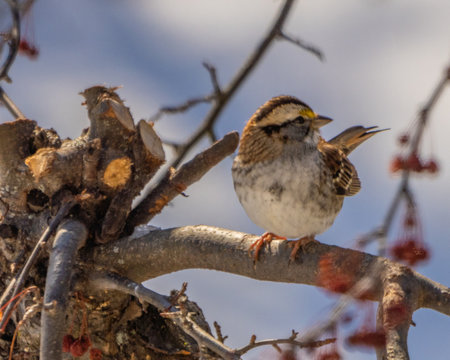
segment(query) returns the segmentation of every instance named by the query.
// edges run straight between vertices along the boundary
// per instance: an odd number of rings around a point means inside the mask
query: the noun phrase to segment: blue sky
[[[400,180],[388,174],[388,163],[397,150],[396,137],[407,128],[432,91],[446,65],[450,64],[450,2],[443,0],[356,1],[311,0],[298,2],[287,21],[286,32],[299,37],[321,48],[326,58],[325,63],[289,43],[276,42],[258,67],[232,100],[217,124],[218,135],[242,128],[255,109],[272,96],[286,94],[297,96],[322,114],[335,120],[323,129],[324,138],[329,138],[349,126],[359,124],[367,126],[376,125],[393,129],[371,139],[351,155],[364,187],[357,196],[347,199],[333,227],[317,238],[322,242],[352,247],[355,238],[380,224]],[[136,121],[154,114],[159,106],[178,104],[189,98],[210,93],[211,87],[208,74],[201,65],[204,60],[216,66],[220,83],[226,84],[270,25],[281,2],[273,0],[237,0],[93,1],[81,0],[69,2],[36,1],[33,17],[36,43],[40,49],[40,56],[35,62],[19,56],[10,73],[14,83],[5,85],[5,89],[25,114],[44,127],[53,127],[64,137],[76,137],[89,121],[78,92],[94,84],[123,85],[119,93],[130,108]],[[291,329],[302,331],[323,318],[334,302],[323,291],[307,286],[261,282],[213,271],[190,270],[168,275],[149,281],[148,286],[165,294],[188,280],[188,295],[202,307],[208,320],[220,323],[230,346],[243,346],[254,332],[259,339],[289,336]],[[423,149],[425,155],[435,154],[442,164],[439,176],[414,178],[412,183],[423,222],[425,239],[432,249],[432,261],[418,268],[419,272],[443,284],[449,285],[450,236],[448,231],[450,187],[449,162],[450,142],[446,141],[450,130],[450,88],[431,115],[431,124],[426,133]],[[189,197],[178,199],[151,223],[164,228],[192,224],[209,224],[257,234],[264,232],[247,218],[234,195],[230,171],[232,158],[228,158],[188,190]],[[450,340],[450,319],[429,310],[421,310],[413,314],[417,327],[410,329],[409,346],[413,358],[444,359],[441,346]],[[208,110],[202,105],[184,114],[165,117],[156,123],[156,129],[164,140],[180,140],[192,132]],[[374,355],[351,350],[345,356],[349,359],[372,359]],[[0,121],[10,121],[9,114],[0,107]],[[256,359],[262,353],[256,349],[245,358]],[[199,151],[209,143],[205,140],[195,151]]]

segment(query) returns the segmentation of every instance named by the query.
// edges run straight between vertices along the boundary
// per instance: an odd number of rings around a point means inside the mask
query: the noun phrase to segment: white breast
[[[297,156],[283,157],[269,163],[265,162],[258,163],[251,166],[243,166],[237,156],[233,165],[233,176],[236,192],[243,207],[253,222],[267,231],[288,238],[297,238],[322,233],[331,226],[342,205],[343,198],[335,195],[331,181],[331,175],[326,176],[320,166],[319,152],[313,152],[301,159]],[[328,182],[324,185],[323,178]]]

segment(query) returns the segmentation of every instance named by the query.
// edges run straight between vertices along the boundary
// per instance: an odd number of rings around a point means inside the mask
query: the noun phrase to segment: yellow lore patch
[[[307,108],[303,108],[299,110],[299,115],[306,119],[312,119],[317,117],[318,115],[312,110]]]

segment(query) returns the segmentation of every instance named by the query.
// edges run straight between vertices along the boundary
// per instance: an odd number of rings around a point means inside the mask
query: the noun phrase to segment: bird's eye
[[[264,126],[262,129],[267,135],[271,135],[273,133],[277,133],[279,132],[281,127],[278,125],[266,125],[268,126]]]
[[[305,121],[304,117],[300,116],[298,116],[298,117],[294,119],[294,121],[300,124],[303,124]]]

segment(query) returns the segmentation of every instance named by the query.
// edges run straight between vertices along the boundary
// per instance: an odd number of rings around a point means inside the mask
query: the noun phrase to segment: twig
[[[160,119],[163,114],[168,113],[176,113],[183,112],[199,104],[204,103],[209,103],[215,99],[217,95],[213,94],[207,96],[190,99],[183,103],[179,105],[162,107],[156,114],[150,117],[149,121],[154,122]]]
[[[296,38],[294,38],[281,31],[280,31],[278,35],[278,37],[282,39],[292,43],[309,52],[316,56],[319,60],[324,61],[324,55],[322,51],[318,48],[315,46],[311,44],[309,44],[300,39]]]
[[[9,360],[13,360],[13,353],[15,341],[20,328],[25,322],[33,317],[40,311],[42,307],[42,303],[40,302],[39,295],[39,288],[35,287],[37,291],[36,292],[37,296],[33,299],[35,303],[27,308],[27,309],[22,319],[20,320],[15,329],[13,337],[11,341],[9,357]]]
[[[212,65],[206,62],[203,62],[203,65],[209,73],[213,87],[215,96],[219,98],[222,96],[222,91],[218,81],[216,68]]]
[[[236,353],[242,355],[255,348],[258,347],[270,345],[289,344],[301,348],[317,348],[329,344],[336,342],[336,338],[332,338],[321,340],[306,342],[297,341],[291,337],[284,339],[270,339],[259,341],[254,341],[253,336],[248,345],[236,350]]]
[[[184,112],[197,105],[203,103],[210,103],[218,99],[222,96],[222,91],[219,84],[217,76],[216,68],[210,64],[204,61],[203,65],[209,73],[213,87],[213,93],[205,96],[189,99],[183,103],[179,105],[173,106],[167,106],[160,108],[156,114],[150,117],[149,121],[154,122],[160,119],[163,114],[172,113],[179,113]],[[177,153],[182,144],[175,144],[169,144],[174,147]]]
[[[0,303],[2,306],[10,299],[14,298],[21,290],[28,274],[31,268],[34,264],[41,250],[60,223],[68,213],[75,203],[73,200],[69,200],[61,206],[57,213],[38,241],[20,273],[12,280],[3,294]],[[6,309],[0,322],[0,329],[2,329],[10,314],[14,306],[14,302],[11,302]]]
[[[26,117],[9,97],[0,85],[0,101],[4,104],[7,109],[15,118],[16,119],[25,119]]]
[[[219,325],[215,320],[213,324],[216,331],[217,337],[220,342],[224,343],[228,336],[223,336],[220,325]]]
[[[4,80],[7,82],[12,82],[8,75],[9,70],[14,61],[19,49],[20,39],[20,16],[18,4],[17,0],[5,0],[8,4],[10,8],[11,12],[12,20],[12,25],[9,38],[9,51],[4,63],[0,66],[0,81]]]
[[[160,212],[165,205],[189,186],[200,179],[203,175],[224,158],[234,152],[238,144],[239,136],[236,132],[231,132],[202,152],[197,155],[190,161],[184,164],[178,171],[167,174],[165,178],[152,190],[130,214],[127,221],[126,230],[129,233],[138,225],[144,224],[151,220],[154,216]]]
[[[91,283],[96,287],[101,289],[118,290],[137,297],[141,301],[147,302],[156,307],[158,310],[163,311],[171,307],[170,301],[165,297],[129,279],[124,278],[114,274],[102,274],[98,273],[92,275],[90,279]],[[200,327],[188,316],[182,317],[180,311],[171,310],[166,313],[166,317],[170,318],[175,324],[184,330],[187,334],[212,351],[225,359],[239,359],[239,356],[235,354],[233,350],[229,348],[213,337]]]
[[[62,341],[65,330],[65,320],[72,275],[72,270],[78,250],[85,242],[87,238],[88,232],[85,226],[77,220],[66,220],[58,229],[50,256],[45,286],[43,309],[41,319],[40,358],[50,360],[60,360],[62,355]]]

